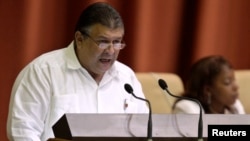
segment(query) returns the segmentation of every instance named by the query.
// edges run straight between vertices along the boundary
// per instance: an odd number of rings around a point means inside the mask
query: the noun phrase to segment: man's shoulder
[[[115,63],[114,63],[116,67],[119,71],[126,71],[127,72],[128,71],[133,72],[132,68],[125,64],[119,61],[115,61]]]
[[[39,64],[47,63],[45,64],[51,64],[59,62],[60,64],[60,62],[64,62],[67,57],[65,56],[72,57],[72,54],[74,54],[73,43],[72,43],[66,47],[52,50],[48,52],[46,52],[42,54],[33,60],[32,63]]]
[[[135,72],[131,69],[133,68],[131,68],[127,65],[118,61],[117,60],[114,64],[115,69],[116,71],[119,75],[120,76],[124,78],[125,76],[125,78],[129,78],[133,77],[134,79],[135,75]]]

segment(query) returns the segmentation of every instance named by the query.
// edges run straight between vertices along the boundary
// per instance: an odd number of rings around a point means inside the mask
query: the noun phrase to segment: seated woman
[[[234,70],[230,62],[221,56],[214,55],[214,56],[205,57],[199,60],[192,66],[189,74],[186,83],[184,83],[185,91],[182,96],[191,98],[196,99],[201,103],[203,112],[207,114],[245,114],[244,108],[238,98],[239,95],[238,90],[238,86],[235,79]],[[179,99],[174,103],[173,107],[173,113],[177,113],[198,114],[200,109],[198,104],[189,100]]]

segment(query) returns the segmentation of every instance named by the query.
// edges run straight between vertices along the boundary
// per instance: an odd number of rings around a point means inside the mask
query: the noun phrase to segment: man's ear
[[[82,42],[84,39],[84,37],[80,31],[76,31],[75,34],[75,40],[78,47]]]

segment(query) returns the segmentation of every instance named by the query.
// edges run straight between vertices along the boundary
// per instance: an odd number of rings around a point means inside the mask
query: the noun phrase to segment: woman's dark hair
[[[123,28],[124,30],[124,25],[122,19],[120,15],[113,7],[108,4],[104,2],[98,2],[90,5],[85,9],[83,11],[80,16],[75,28],[75,33],[76,31],[87,32],[85,33],[89,32],[87,31],[90,26],[98,23],[102,25],[106,26],[110,28],[116,29],[117,28]]]
[[[200,101],[206,113],[210,113],[208,105],[208,98],[204,93],[204,86],[208,85],[212,85],[215,79],[221,72],[223,67],[226,66],[230,68],[233,68],[230,62],[223,57],[218,55],[211,55],[213,56],[209,56],[202,58],[199,60],[194,64],[193,64],[191,68],[188,76],[184,86],[185,90],[185,93],[184,91],[183,96],[197,99]],[[173,106],[174,107],[176,103]]]

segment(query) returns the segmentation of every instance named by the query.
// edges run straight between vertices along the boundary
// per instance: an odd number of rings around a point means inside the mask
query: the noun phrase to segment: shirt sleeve
[[[24,68],[18,76],[13,87],[11,97],[9,108],[8,120],[7,125],[7,135],[10,140],[24,141],[34,140],[39,141],[44,128],[44,123],[46,116],[48,108],[49,102],[49,96],[50,92],[48,83],[47,79],[42,71],[38,67],[32,66]]]

